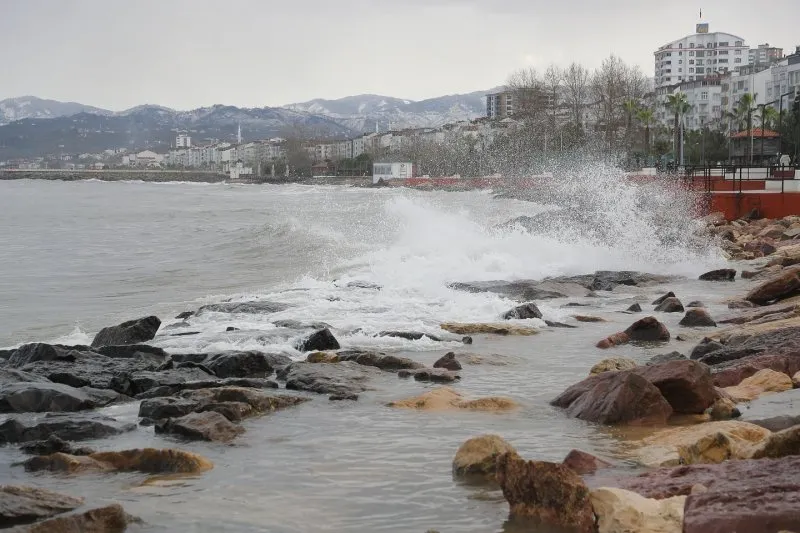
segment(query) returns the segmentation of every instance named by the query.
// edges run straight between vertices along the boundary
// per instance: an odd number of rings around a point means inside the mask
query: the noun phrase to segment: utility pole
[[[684,165],[684,119],[683,114],[681,114],[680,121],[680,166],[683,167]]]

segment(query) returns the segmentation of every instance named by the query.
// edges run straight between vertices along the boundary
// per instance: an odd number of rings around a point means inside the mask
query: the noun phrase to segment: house
[[[748,164],[751,160],[755,164],[767,165],[776,163],[780,152],[780,134],[774,131],[758,128],[753,128],[751,137],[751,131],[747,130],[732,134],[731,137],[731,154],[735,163],[740,164]]]

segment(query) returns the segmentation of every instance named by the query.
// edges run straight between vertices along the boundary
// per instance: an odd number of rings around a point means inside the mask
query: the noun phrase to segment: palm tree
[[[639,107],[638,102],[633,99],[628,99],[623,102],[623,108],[626,114],[626,133],[627,143],[630,147],[630,135],[632,127],[633,117],[636,113]]]
[[[752,145],[752,130],[753,124],[752,120],[753,114],[756,109],[755,103],[756,95],[751,93],[746,93],[739,100],[736,110],[737,115],[740,121],[746,121],[746,130],[750,139],[750,144]],[[747,151],[749,154],[749,162],[752,163],[753,159],[752,146]]]
[[[646,153],[649,157],[650,153],[650,126],[654,121],[655,116],[653,110],[649,108],[640,108],[637,112],[637,118],[639,121],[645,128],[645,143]]]
[[[689,111],[691,108],[686,94],[680,91],[667,96],[666,108],[674,113],[674,140],[675,152],[677,152],[679,146],[681,157],[683,154],[683,148],[680,144],[679,127],[679,123],[682,124],[682,120],[685,113]],[[681,158],[681,164],[683,164],[682,157]]]
[[[761,136],[761,150],[760,152],[763,163],[764,155],[764,129],[772,129],[779,116],[778,112],[774,107],[763,104],[761,106],[760,122]]]

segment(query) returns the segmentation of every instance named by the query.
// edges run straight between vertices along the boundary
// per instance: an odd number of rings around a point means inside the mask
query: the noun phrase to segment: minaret
[[[237,140],[237,144],[241,144],[242,142],[241,124],[240,121],[238,125]]]

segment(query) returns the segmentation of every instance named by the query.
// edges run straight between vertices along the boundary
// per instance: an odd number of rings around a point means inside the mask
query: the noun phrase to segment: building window
[[[726,50],[722,50],[717,53],[720,55],[728,55],[728,51]]]
[[[695,46],[695,44],[693,43],[689,43],[689,48],[694,48]]]
[[[734,62],[737,63],[741,63],[741,58],[735,58]]]
[[[735,50],[735,54],[737,55],[741,55],[742,51],[740,49],[736,49],[738,50]]]
[[[688,71],[689,73],[693,73],[694,72],[694,68],[689,68]]]
[[[701,91],[701,100],[708,100],[708,93],[707,91],[703,91],[702,93]]]
[[[682,64],[683,62],[684,61],[680,60],[679,59],[678,64]]]
[[[692,65],[690,64],[695,64],[695,61],[693,60],[689,60],[689,64]]]
[[[679,43],[679,48],[682,48],[683,46],[683,44],[681,43]]]
[[[707,43],[707,48],[709,49],[713,47],[713,43]]]
[[[689,56],[693,56],[695,55],[694,51],[689,51]]]
[[[699,58],[696,62],[697,65],[700,66],[704,64],[704,61],[700,59]]]
[[[736,41],[735,44],[735,46],[740,47],[743,45],[742,41]]]
[[[719,45],[721,47],[727,47],[729,46],[729,42],[720,42]]]
[[[719,59],[718,62],[721,63],[728,63],[728,59]]]
[[[701,50],[699,51],[697,51],[696,56],[699,57],[703,57],[705,56],[705,52]]]

